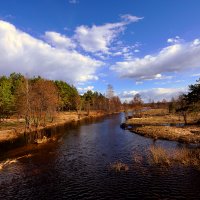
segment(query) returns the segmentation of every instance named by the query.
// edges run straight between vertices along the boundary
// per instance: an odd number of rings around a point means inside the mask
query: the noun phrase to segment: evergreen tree
[[[10,79],[4,76],[0,77],[0,117],[1,119],[10,116],[14,111],[14,97],[11,90],[12,88],[12,83]]]

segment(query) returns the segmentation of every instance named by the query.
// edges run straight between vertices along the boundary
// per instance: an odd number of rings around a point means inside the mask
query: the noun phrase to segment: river
[[[166,169],[160,166],[152,166],[145,160],[148,149],[150,145],[158,145],[167,148],[179,148],[183,146],[179,143],[166,141],[157,140],[156,142],[151,139],[143,137],[120,128],[120,124],[123,118],[123,113],[102,118],[84,121],[67,125],[53,133],[56,137],[56,141],[37,145],[29,142],[24,145],[13,148],[5,151],[0,154],[0,161],[1,165],[0,172],[0,199],[32,199],[36,200],[45,199],[141,199],[151,198],[156,199],[177,199],[181,198],[190,199],[200,199],[200,172],[191,168],[178,166],[174,166]],[[129,166],[129,170],[117,172],[109,167],[117,161],[125,163]],[[140,162],[136,162],[132,157],[136,153],[145,158]]]

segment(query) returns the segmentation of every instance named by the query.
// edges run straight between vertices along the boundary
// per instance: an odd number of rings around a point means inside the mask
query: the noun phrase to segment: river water
[[[179,148],[183,146],[175,142],[163,141],[157,140],[156,142],[151,139],[140,136],[125,130],[120,129],[120,124],[123,119],[123,113],[93,120],[87,120],[77,123],[73,123],[65,126],[53,132],[56,141],[37,145],[29,143],[23,146],[4,151],[0,156],[0,199],[35,199],[33,200],[47,199],[143,199],[149,198],[156,199],[178,199],[182,198],[189,199],[200,199],[200,172],[194,169],[186,167],[174,166],[166,169],[165,167],[149,165],[146,157],[148,149],[151,145],[158,145],[167,148]],[[123,162],[129,166],[129,170],[117,172],[109,167],[114,163],[118,161]],[[132,158],[136,154],[144,158],[139,162]]]

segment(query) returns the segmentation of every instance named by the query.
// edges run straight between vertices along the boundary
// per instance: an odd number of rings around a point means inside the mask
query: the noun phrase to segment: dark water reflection
[[[99,199],[131,199],[135,198],[140,199],[150,198],[157,199],[176,199],[180,198],[191,199],[200,199],[200,172],[193,169],[181,167],[173,167],[167,170],[165,168],[149,166],[145,160],[139,163],[134,162],[133,157],[133,152],[139,152],[141,155],[146,156],[146,149],[155,142],[152,140],[120,129],[119,125],[122,120],[122,115],[114,115],[101,119],[71,124],[55,130],[51,133],[57,137],[57,141],[45,144],[37,145],[31,144],[11,150],[5,152],[0,155],[1,163],[6,161],[17,161],[6,165],[0,171],[0,199]],[[129,165],[129,171],[116,172],[109,169],[109,164],[119,160]],[[180,148],[180,144],[174,142],[162,141],[157,141],[155,145],[160,145],[166,148],[172,148],[170,147]]]

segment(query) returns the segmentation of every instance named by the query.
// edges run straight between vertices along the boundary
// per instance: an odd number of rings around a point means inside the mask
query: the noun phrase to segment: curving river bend
[[[40,145],[30,144],[12,149],[1,153],[0,158],[1,165],[0,172],[0,199],[39,199],[131,199],[135,198],[140,199],[150,198],[157,199],[177,199],[181,198],[190,199],[200,199],[200,172],[190,168],[180,167],[173,167],[167,169],[160,167],[151,166],[144,160],[138,163],[133,160],[133,155],[136,151],[145,158],[147,149],[153,144],[163,146],[165,148],[179,148],[183,145],[173,142],[156,140],[156,144],[153,140],[120,129],[120,124],[124,114],[118,114],[98,119],[85,121],[68,125],[61,128],[54,134],[58,137],[56,141]],[[129,171],[124,171],[116,172],[110,169],[110,165],[116,161],[120,161],[129,165]]]

